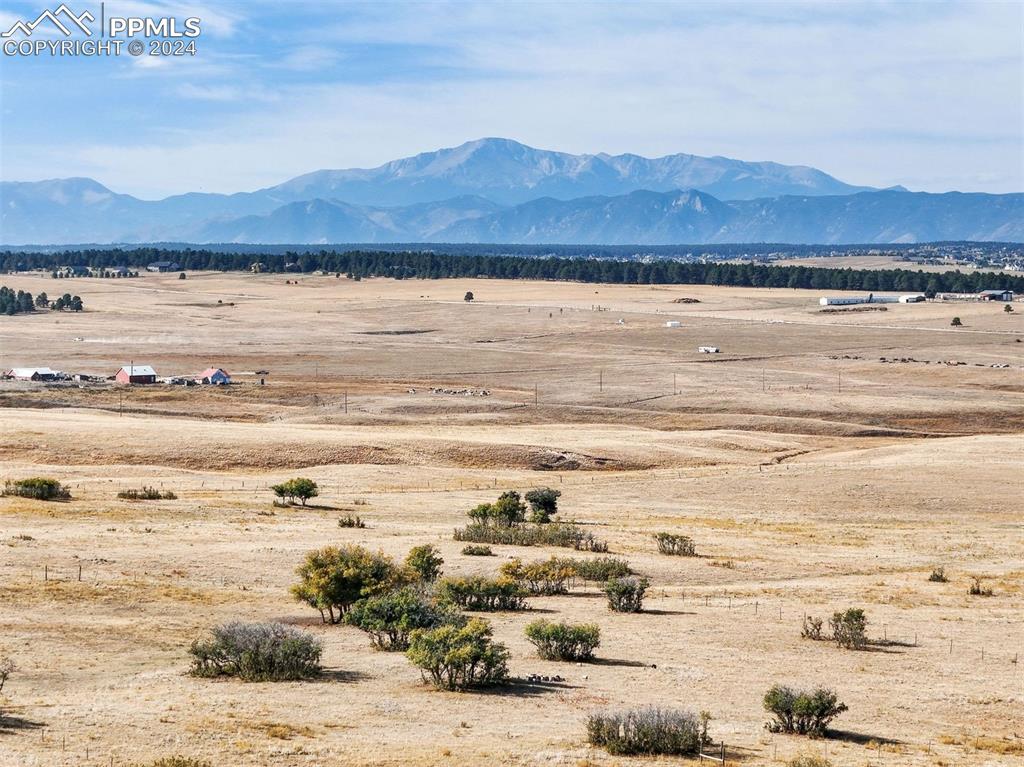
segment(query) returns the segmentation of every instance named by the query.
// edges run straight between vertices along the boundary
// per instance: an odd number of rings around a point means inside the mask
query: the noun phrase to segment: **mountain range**
[[[0,183],[0,244],[49,244],[174,241],[205,243],[459,242],[605,244],[691,244],[731,242],[884,243],[941,240],[1024,240],[1024,194],[911,193],[899,187],[883,190],[850,185],[814,168],[679,154],[653,159],[632,155],[576,155],[535,149],[506,139],[484,139],[399,160],[372,169],[320,170],[259,191],[230,194],[187,193],[151,202],[115,192],[89,178]]]

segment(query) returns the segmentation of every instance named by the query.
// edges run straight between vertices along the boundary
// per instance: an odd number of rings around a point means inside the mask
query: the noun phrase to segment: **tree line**
[[[0,286],[0,315],[11,315],[32,312],[38,309],[48,308],[59,311],[65,310],[76,311],[82,311],[84,307],[82,300],[79,296],[66,293],[51,302],[45,291],[34,297],[31,293],[20,290],[16,292],[4,286]]]
[[[972,293],[988,289],[1007,289],[1024,293],[1024,277],[993,272],[929,272],[900,269],[862,269],[667,260],[638,261],[618,259],[538,257],[510,255],[460,255],[424,251],[392,252],[359,250],[254,254],[189,248],[178,250],[143,247],[135,249],[94,249],[53,253],[4,252],[0,257],[0,270],[8,271],[38,269],[51,270],[67,264],[84,265],[100,270],[113,265],[143,266],[155,260],[174,260],[185,270],[250,271],[258,261],[260,271],[273,273],[322,271],[353,278],[382,277],[401,279],[481,278],[549,280],[620,284],[690,284],[835,290]]]

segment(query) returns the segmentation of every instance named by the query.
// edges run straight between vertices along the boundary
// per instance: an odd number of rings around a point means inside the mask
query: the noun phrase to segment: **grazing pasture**
[[[1024,314],[989,303],[889,305],[885,313],[821,313],[816,292],[698,286],[616,286],[493,280],[350,280],[333,276],[199,273],[72,281],[87,310],[0,318],[0,369],[31,366],[107,376],[131,360],[170,377],[223,367],[234,383],[212,386],[0,382],[0,483],[40,477],[58,480],[71,498],[0,497],[0,660],[14,663],[0,691],[0,764],[130,766],[180,754],[220,767],[327,765],[647,765],[691,758],[643,755],[598,723],[657,719],[677,728],[663,739],[685,754],[706,725],[709,753],[739,765],[770,765],[817,757],[836,765],[1012,765],[1024,755],[1022,648],[1024,639]],[[309,551],[352,545],[391,559],[390,579],[435,578],[496,585],[549,561],[622,559],[646,586],[639,612],[609,610],[608,583],[560,571],[556,588],[535,588],[511,611],[478,612],[507,667],[508,681],[458,693],[435,689],[423,667],[344,620],[334,625],[290,591]],[[252,643],[263,635],[299,638],[320,669],[299,674],[190,674],[192,643],[233,622],[269,626],[232,628]],[[518,541],[534,526],[573,522],[608,552],[550,546],[453,539],[456,527],[509,524]],[[559,490],[553,522],[534,522],[525,499],[523,519],[468,514],[505,491]],[[833,717],[820,738],[786,732],[787,698],[776,690],[768,712],[764,696],[777,685],[816,698]],[[540,652],[526,630],[538,621],[600,629],[593,653]],[[49,275],[4,277],[14,290],[55,292]],[[597,637],[542,624],[531,632],[548,644]],[[300,478],[315,481],[318,495],[278,496],[271,487]],[[690,544],[660,553],[658,533],[689,538]],[[410,641],[426,656],[431,636],[414,631]],[[807,636],[807,618],[821,621],[819,641]],[[444,623],[450,635],[485,631]],[[494,556],[465,553],[485,544]]]

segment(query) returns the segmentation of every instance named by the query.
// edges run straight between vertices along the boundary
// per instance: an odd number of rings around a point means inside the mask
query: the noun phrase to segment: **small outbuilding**
[[[701,353],[711,354],[720,352],[720,348],[716,346],[698,346],[698,352]]]
[[[667,328],[677,328],[681,327],[681,323],[678,321],[666,321],[665,326]]]
[[[129,364],[131,365],[121,367],[114,376],[115,381],[122,384],[155,384],[157,380],[157,376],[155,370],[151,366]]]
[[[196,379],[200,384],[219,385],[226,385],[231,383],[231,378],[228,372],[221,368],[211,367],[198,374]]]
[[[176,262],[166,260],[151,262],[147,267],[147,271],[154,272],[171,272],[180,270],[180,265]]]

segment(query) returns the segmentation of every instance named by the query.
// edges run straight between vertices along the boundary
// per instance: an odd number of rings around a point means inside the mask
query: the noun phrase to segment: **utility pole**
[[[344,413],[347,414],[348,412],[347,395],[347,391],[345,391],[344,394]]]
[[[538,386],[535,382],[534,390],[534,394],[535,406],[537,406],[539,402],[538,391]]]
[[[676,380],[677,375],[674,371],[673,376],[673,395],[678,394],[678,392]]]
[[[603,370],[602,368],[599,372],[599,391],[603,393]]]
[[[837,374],[838,378],[837,379],[837,385],[838,393],[841,393],[841,369],[839,369]]]
[[[123,389],[119,391],[119,417],[123,416]]]

